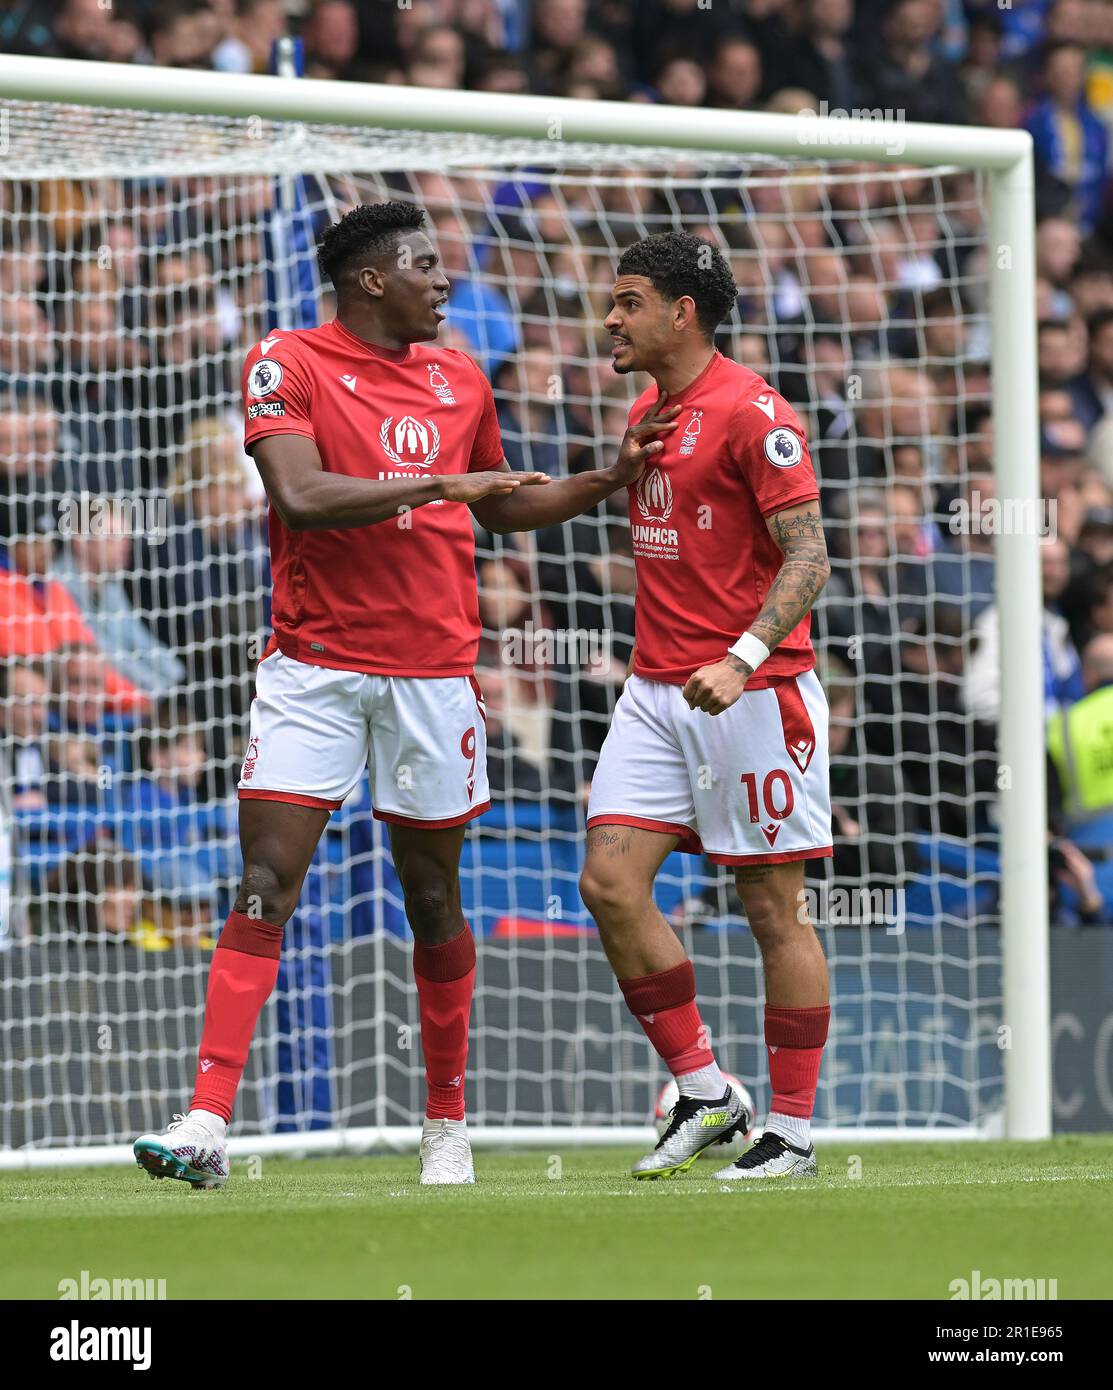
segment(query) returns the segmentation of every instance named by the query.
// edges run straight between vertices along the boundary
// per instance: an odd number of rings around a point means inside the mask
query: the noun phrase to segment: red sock
[[[471,931],[466,926],[457,936],[446,942],[431,947],[415,940],[413,962],[418,993],[422,1043],[427,1081],[426,1118],[463,1120],[465,1112],[465,1078],[469,1036],[469,1019],[475,979],[476,950]]]
[[[229,1120],[259,1014],[277,980],[283,928],[232,911],[219,938],[210,967],[203,1032],[199,1052],[199,1061],[191,1108],[202,1108]]]
[[[830,1007],[786,1008],[765,1005],[765,1037],[769,1062],[772,1097],[770,1112],[809,1119],[813,1113],[822,1053],[828,1035]]]
[[[651,1043],[674,1076],[681,1076],[711,1064],[714,1059],[695,999],[696,989],[694,967],[687,960],[671,969],[650,975],[619,981],[626,1003],[643,1028]]]

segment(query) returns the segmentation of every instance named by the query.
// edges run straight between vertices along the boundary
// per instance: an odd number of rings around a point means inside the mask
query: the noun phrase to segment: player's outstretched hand
[[[729,655],[719,662],[699,668],[688,680],[682,691],[683,697],[693,710],[700,709],[712,715],[720,714],[733,705],[743,693],[750,671],[748,667],[733,656]]]
[[[550,482],[549,476],[540,472],[517,473],[501,470],[490,470],[446,477],[444,481],[444,499],[469,504],[489,496],[508,495],[521,486],[546,484]]]
[[[680,406],[667,407],[668,393],[661,393],[650,412],[638,422],[629,426],[623,438],[615,468],[622,484],[628,486],[638,481],[647,463],[664,448],[664,442],[656,436],[675,429]]]

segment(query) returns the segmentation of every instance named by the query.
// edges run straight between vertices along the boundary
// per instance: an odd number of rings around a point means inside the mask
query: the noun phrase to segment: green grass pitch
[[[257,1178],[241,1160],[223,1193],[193,1193],[182,1182],[152,1182],[138,1168],[12,1172],[0,1177],[0,1298],[56,1299],[61,1279],[165,1278],[167,1298],[520,1299],[948,1298],[951,1279],[972,1277],[1057,1279],[1059,1299],[1110,1298],[1113,1287],[1113,1136],[1056,1139],[1045,1143],[830,1145],[820,1148],[821,1177],[808,1183],[725,1190],[711,1181],[708,1163],[673,1181],[634,1183],[625,1171],[634,1154],[618,1150],[478,1154],[475,1188],[424,1189],[417,1186],[416,1156],[257,1161]]]

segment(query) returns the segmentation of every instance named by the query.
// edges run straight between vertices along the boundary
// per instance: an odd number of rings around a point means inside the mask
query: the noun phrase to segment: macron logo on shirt
[[[264,355],[268,354],[275,344],[279,341],[279,337],[270,337],[260,341],[259,347]]]
[[[342,374],[339,379],[351,391],[355,394],[357,382],[357,377],[354,375],[344,375]]]

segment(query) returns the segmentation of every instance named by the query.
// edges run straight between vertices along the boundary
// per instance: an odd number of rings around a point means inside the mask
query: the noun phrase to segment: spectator
[[[1048,712],[1067,708],[1083,695],[1082,662],[1070,636],[1069,625],[1059,606],[1070,576],[1070,554],[1064,541],[1048,538],[1041,545],[1044,608],[1042,618],[1044,665],[1044,706]],[[999,718],[1001,697],[999,682],[999,620],[996,605],[991,605],[983,610],[973,628],[974,648],[965,669],[963,703],[975,719],[995,724]]]
[[[1084,697],[1069,707],[1055,712],[1048,722],[1049,792],[1053,823],[1070,841],[1103,862],[1113,839],[1113,749],[1109,740],[1113,727],[1113,634],[1106,632],[1094,638],[1086,648],[1083,658]],[[1093,895],[1085,874],[1079,874],[1073,860],[1057,865],[1053,859],[1053,880],[1061,876],[1054,871],[1075,868],[1075,884],[1088,898]],[[1104,920],[1111,920],[1110,885],[1108,878],[1103,888]],[[1084,912],[1093,920],[1093,904],[1083,902]]]
[[[113,48],[110,31],[113,21],[113,11],[96,0],[62,0],[52,22],[56,55],[66,58],[108,60]]]
[[[998,129],[1015,129],[1021,124],[1024,106],[1021,88],[1016,79],[1006,74],[998,73],[986,82],[980,93],[972,117],[972,123]]]
[[[563,405],[563,385],[554,355],[545,348],[534,347],[526,349],[504,364],[496,378],[499,420],[505,455],[512,468],[523,471],[536,470],[557,477],[565,471],[565,449],[563,445],[568,432],[565,423]]]
[[[126,782],[119,801],[118,839],[141,869],[147,904],[140,941],[146,949],[164,950],[173,945],[196,945],[209,950],[216,944],[211,929],[222,912],[217,903],[222,893],[227,898],[236,877],[235,817],[232,802],[205,803],[200,796],[209,755],[187,707],[168,705],[161,708],[151,731],[143,742],[143,767],[139,776]]]
[[[716,43],[728,34],[737,32],[738,24],[732,5],[701,6],[698,0],[634,0],[630,39],[639,78],[648,78],[669,55],[692,52],[705,68]]]
[[[434,212],[432,217],[434,237],[444,270],[450,282],[449,302],[447,306],[448,326],[462,334],[469,350],[488,374],[495,372],[502,361],[517,349],[518,329],[512,310],[503,295],[478,273],[471,250],[472,232],[462,215],[450,209]]]
[[[727,36],[716,45],[708,70],[708,105],[735,110],[754,109],[761,91],[763,79],[760,52],[756,45],[743,38]]]
[[[966,119],[976,124],[986,123],[981,118],[985,109],[987,92],[997,82],[1003,82],[1018,99],[1014,118],[1007,123],[1014,128],[1020,122],[1019,92],[1011,75],[1003,67],[1003,39],[1001,23],[996,10],[982,10],[970,15],[965,53],[960,64],[959,75],[964,91],[964,111]],[[988,102],[992,110],[993,100],[1008,100],[999,94]]]
[[[147,421],[138,418],[142,395],[135,373],[142,359],[135,337],[124,328],[119,298],[108,273],[73,260],[64,268],[70,296],[60,313],[56,343],[65,370],[52,375],[53,404],[58,413],[66,447],[55,463],[53,486],[57,493],[88,491],[99,496],[124,492],[149,491],[155,479],[139,446]]]
[[[0,701],[4,709],[5,783],[5,803],[11,812],[40,811],[46,807],[45,776],[51,686],[48,669],[42,661],[24,661],[13,663],[0,661]]]
[[[892,753],[899,761],[907,793],[910,818],[924,833],[956,839],[964,843],[993,842],[989,810],[997,795],[996,733],[992,725],[972,720],[960,701],[968,635],[962,611],[944,602],[926,611],[900,646],[900,673],[894,693],[896,743]]]
[[[1088,509],[1084,516],[1076,545],[1071,548],[1070,559],[1071,573],[1069,583],[1061,598],[1061,608],[1070,625],[1072,639],[1079,650],[1083,649],[1094,634],[1090,601],[1096,597],[1100,606],[1110,598],[1104,585],[1099,586],[1098,576],[1104,573],[1113,573],[1113,506],[1105,505]]]
[[[863,736],[864,722],[858,709],[858,685],[850,671],[839,662],[829,658],[821,673],[830,711],[829,740],[830,753],[833,844],[833,875],[835,882],[896,887],[904,874],[905,853],[904,801],[894,762],[868,752]]]
[[[561,72],[559,83],[561,94],[569,97],[594,100],[600,99],[619,100],[626,96],[627,85],[620,70],[615,48],[609,41],[597,35],[588,34],[576,47],[569,56]]]
[[[333,80],[352,76],[352,68],[359,49],[359,24],[356,9],[350,0],[315,0],[302,29],[302,36],[305,47],[305,76],[318,79]]]
[[[934,0],[896,0],[887,9],[882,25],[883,44],[876,61],[863,59],[859,64],[858,78],[867,94],[867,106],[901,114],[901,118],[911,121],[950,122],[961,120],[962,92],[954,67],[935,51],[934,42],[938,35],[941,11]]]
[[[992,523],[992,507],[996,497],[996,482],[994,474],[971,471],[962,482],[945,522],[942,545],[928,562],[928,592],[954,605],[972,622],[993,601],[995,575],[994,548],[995,529]]]
[[[134,861],[103,833],[96,839],[66,856],[59,868],[47,878],[38,907],[39,929],[42,936],[54,936],[60,915],[62,929],[67,935],[85,940],[92,938],[122,945],[135,944],[141,933],[142,883]]]
[[[1039,375],[1041,380],[1056,386],[1068,386],[1085,370],[1087,345],[1084,327],[1079,327],[1074,320],[1052,320],[1044,319],[1037,324],[1037,343]]]
[[[463,86],[466,58],[464,41],[455,29],[446,25],[435,25],[421,31],[416,37],[406,75],[410,84],[419,87],[455,89]]]
[[[1080,46],[1067,42],[1047,45],[1041,66],[1045,96],[1035,107],[1025,123],[1034,140],[1038,175],[1043,186],[1045,206],[1061,203],[1060,191],[1068,197],[1083,235],[1092,230],[1102,210],[1108,166],[1108,135],[1104,125],[1091,109],[1085,97],[1085,52]]]
[[[862,105],[860,88],[853,72],[849,34],[853,19],[853,0],[805,0],[795,8],[793,30],[786,43],[763,55],[769,68],[767,86],[772,92],[789,86],[806,88],[829,111],[836,110],[849,113]]]
[[[171,509],[165,533],[140,539],[130,597],[139,612],[150,615],[159,642],[186,666],[186,686],[196,691],[197,708],[211,732],[214,762],[219,772],[216,792],[231,778],[241,750],[240,723],[251,699],[251,676],[262,651],[261,637],[268,623],[269,573],[259,503],[248,492],[241,444],[218,417],[206,417],[190,428],[182,456],[169,485]]]
[[[658,63],[653,76],[653,86],[659,99],[666,104],[686,106],[702,106],[707,94],[707,78],[704,68],[695,58],[681,55],[667,55]]]
[[[535,0],[531,7],[533,29],[529,48],[531,60],[531,90],[539,92],[555,92],[559,85],[560,73],[565,70],[573,54],[587,34],[587,0]]]
[[[547,628],[540,607],[532,599],[519,562],[505,557],[482,560],[478,568],[480,617],[482,633],[477,661],[477,675],[487,701],[488,768],[493,795],[502,800],[515,788],[539,788],[549,711],[546,684],[546,657],[551,656],[535,638],[538,632]],[[514,780],[521,773],[523,782]]]
[[[128,862],[111,839],[110,820],[102,790],[104,767],[95,741],[82,734],[75,736],[51,727],[54,702],[49,667],[40,661],[0,662],[0,783],[12,821],[16,929],[21,935],[32,929],[53,933],[60,924],[70,932],[125,936],[139,908],[135,877]],[[31,909],[31,918],[23,916],[25,906]]]
[[[105,529],[104,533],[70,535],[60,554],[55,557],[52,569],[54,579],[66,589],[93,635],[96,645],[107,655],[116,670],[147,696],[158,698],[183,680],[186,667],[168,650],[161,646],[130,602],[122,578],[132,568],[132,543],[127,533]]]
[[[233,17],[226,33],[213,50],[213,66],[218,70],[233,73],[265,73],[269,71],[273,44],[287,33],[287,24],[282,0],[235,0]]]
[[[524,62],[518,55],[494,53],[488,56],[477,65],[474,84],[475,90],[496,93],[511,93],[521,94],[529,92],[529,74]]]
[[[885,719],[893,715],[893,689],[898,669],[903,617],[897,585],[897,571],[890,547],[890,529],[886,496],[880,489],[864,488],[850,494],[841,494],[831,505],[828,532],[832,556],[832,573],[815,611],[815,629],[825,652],[863,674],[866,708],[870,715]]]
[[[1088,433],[1103,417],[1113,413],[1113,308],[1104,308],[1094,314],[1087,324],[1088,338],[1088,364],[1086,372],[1069,385],[1076,418]]]
[[[547,557],[541,568],[541,591],[554,623],[566,632],[576,634],[591,659],[559,664],[550,737],[551,778],[553,787],[586,804],[586,796],[633,649],[633,554],[629,526],[625,521],[610,521],[603,530],[594,521],[579,520],[538,536],[539,549]]]
[[[1068,290],[1070,276],[1080,257],[1080,238],[1077,225],[1069,219],[1061,217],[1045,217],[1038,224],[1036,234],[1036,260],[1037,274],[1049,282],[1053,291],[1050,309],[1053,316],[1061,318],[1069,317],[1078,305]]]
[[[12,511],[12,531],[0,559],[0,659],[68,658],[75,653],[88,652],[102,665],[102,692],[104,705],[113,715],[125,719],[146,708],[146,696],[121,673],[111,666],[97,649],[95,634],[84,620],[79,607],[55,575],[53,545],[47,529],[54,520],[40,505],[23,502]]]
[[[150,12],[148,38],[151,61],[160,66],[187,68],[211,68],[213,53],[221,37],[219,21],[206,0],[159,0],[159,5]]]
[[[0,389],[24,393],[44,377],[54,359],[48,317],[32,298],[17,297],[0,302]]]

